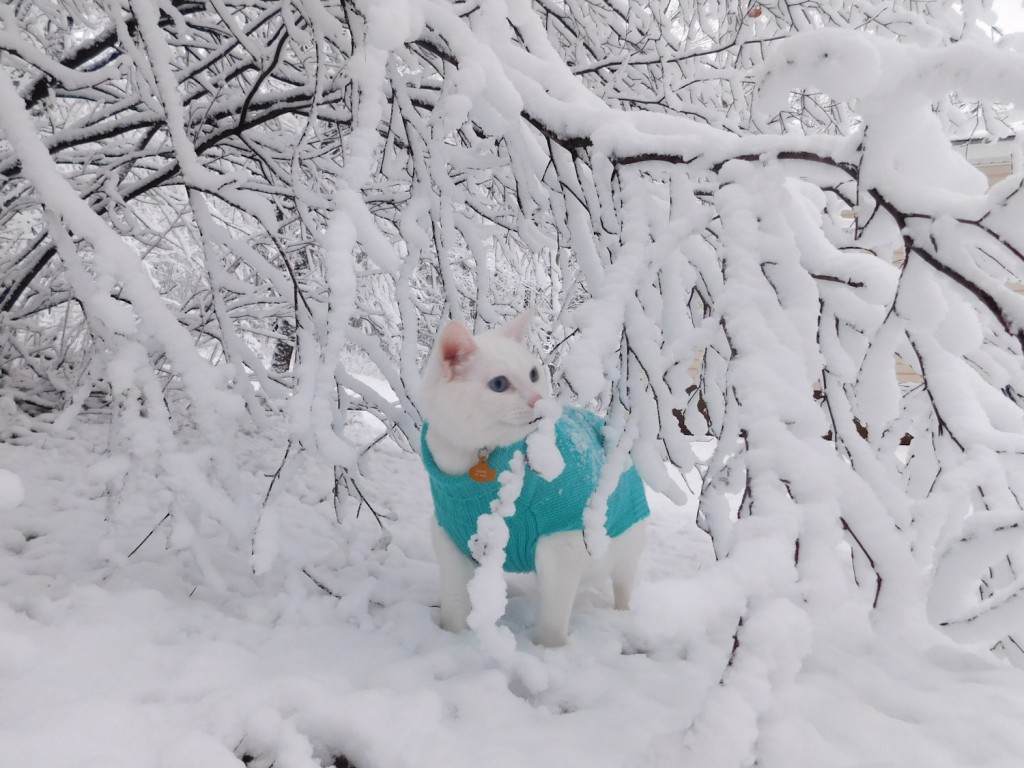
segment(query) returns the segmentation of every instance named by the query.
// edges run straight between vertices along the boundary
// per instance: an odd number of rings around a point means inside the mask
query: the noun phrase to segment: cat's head
[[[450,321],[441,331],[424,371],[420,395],[422,414],[429,423],[431,432],[456,446],[470,450],[507,445],[520,441],[535,428],[534,404],[551,393],[547,370],[530,352],[523,342],[532,315],[526,313],[507,324],[475,336],[459,321]]]

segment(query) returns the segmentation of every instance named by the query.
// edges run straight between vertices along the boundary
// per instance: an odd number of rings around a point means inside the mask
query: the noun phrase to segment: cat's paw
[[[539,627],[536,633],[536,641],[538,644],[548,648],[558,648],[563,646],[567,643],[568,636],[567,632],[558,629]]]
[[[458,633],[465,631],[468,627],[468,613],[460,609],[446,609],[442,606],[439,624],[441,628],[449,632]]]

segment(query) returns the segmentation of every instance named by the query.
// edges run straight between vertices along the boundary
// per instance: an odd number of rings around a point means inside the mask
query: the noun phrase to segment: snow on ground
[[[16,507],[17,483],[5,475],[0,508],[0,765],[4,768],[204,768],[354,766],[406,767],[687,766],[685,732],[714,696],[732,645],[732,628],[715,621],[717,604],[733,599],[691,514],[652,494],[652,534],[632,613],[615,613],[603,584],[582,593],[566,648],[543,650],[529,640],[536,609],[530,576],[512,578],[506,624],[517,638],[517,652],[540,677],[528,678],[490,658],[472,634],[452,635],[436,627],[437,573],[428,537],[429,489],[417,457],[384,447],[367,462],[368,493],[391,517],[392,543],[382,550],[377,523],[367,514],[338,523],[330,500],[331,472],[308,461],[277,500],[281,508],[280,556],[268,574],[253,576],[248,553],[222,539],[217,529],[184,536],[165,515],[175,502],[154,478],[125,476],[125,459],[106,454],[107,427],[100,421],[79,425],[69,437],[21,432],[0,442],[0,468],[18,474],[26,496]],[[839,627],[821,645],[762,722],[761,765],[800,768],[1021,765],[1024,677],[1005,665],[938,644],[930,657],[842,641]],[[280,435],[252,434],[239,439],[257,498],[279,459]],[[191,547],[224,579],[220,589],[209,587]],[[715,738],[727,745],[732,734],[724,728]]]
[[[204,543],[227,587],[219,593],[204,585],[191,555],[167,549],[175,527],[165,520],[131,558],[129,554],[167,513],[167,499],[147,479],[122,480],[123,462],[103,454],[107,428],[100,424],[79,428],[72,438],[31,436],[0,444],[0,467],[18,472],[26,487],[25,503],[0,518],[0,765],[15,767],[240,766],[236,756],[250,756],[254,766],[314,766],[344,755],[356,766],[565,766],[592,752],[594,765],[622,765],[653,735],[674,731],[700,702],[693,692],[707,686],[700,667],[686,661],[685,635],[660,622],[661,608],[641,594],[635,617],[612,612],[609,597],[597,590],[583,595],[570,647],[553,652],[534,646],[528,638],[535,608],[528,577],[514,583],[508,618],[522,652],[541,659],[548,672],[548,689],[533,695],[484,657],[472,634],[452,635],[436,627],[437,571],[429,541],[430,489],[416,457],[382,450],[369,465],[369,496],[398,520],[389,526],[395,538],[386,551],[374,550],[380,531],[371,516],[336,523],[330,499],[330,473],[309,464],[282,497],[281,557],[270,573],[258,578],[249,571],[247,553],[216,556],[217,541]],[[666,540],[647,564],[650,571],[692,574],[707,555],[705,542],[675,512],[657,504]],[[279,459],[266,437],[252,436],[245,462],[256,471],[258,488]]]

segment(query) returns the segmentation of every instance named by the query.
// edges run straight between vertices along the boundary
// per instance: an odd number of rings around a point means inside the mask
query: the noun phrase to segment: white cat
[[[537,403],[550,394],[546,371],[522,343],[530,320],[529,312],[499,328],[474,336],[458,321],[449,322],[442,331],[423,372],[420,407],[425,420],[422,448],[435,502],[432,536],[441,571],[441,627],[451,631],[465,630],[471,607],[467,589],[476,565],[469,554],[468,541],[475,528],[476,518],[497,494],[496,474],[506,467],[513,449],[535,428]],[[512,538],[506,550],[506,570],[537,570],[540,602],[537,641],[548,647],[560,646],[566,642],[572,608],[582,575],[600,562],[588,554],[582,533],[582,510],[597,481],[604,460],[598,417],[577,409],[568,409],[556,427],[558,444],[567,465],[560,478],[549,484],[528,471],[515,516],[507,518]],[[647,507],[640,478],[631,467],[610,500],[607,529],[612,541],[601,565],[610,572],[616,609],[628,610],[638,562],[645,542]],[[532,530],[534,538],[516,549],[516,528]],[[572,456],[573,446],[594,445],[588,456]],[[484,476],[471,481],[470,469],[476,474],[484,461]]]

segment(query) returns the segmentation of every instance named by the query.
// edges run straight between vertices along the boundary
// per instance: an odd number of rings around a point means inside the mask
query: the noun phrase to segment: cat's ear
[[[521,315],[502,326],[499,330],[502,334],[515,341],[522,342],[525,340],[529,325],[534,316],[534,311],[532,307],[524,311]]]
[[[477,348],[477,344],[470,332],[461,322],[453,320],[447,323],[441,332],[438,342],[438,352],[445,377],[449,379],[453,379],[461,367]]]

